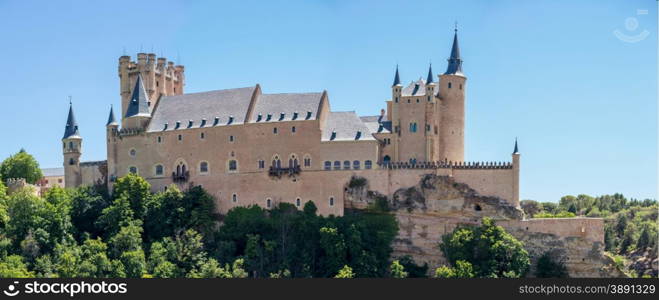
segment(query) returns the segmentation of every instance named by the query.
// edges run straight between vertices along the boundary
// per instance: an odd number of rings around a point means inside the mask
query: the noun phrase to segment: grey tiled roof
[[[60,176],[64,176],[64,169],[63,167],[59,167],[57,168],[45,168],[41,169],[42,173],[44,177]]]
[[[426,90],[426,81],[425,81],[421,78],[420,78],[416,81],[410,82],[406,87],[402,89],[401,94],[403,96],[425,96]],[[439,95],[439,89],[435,87],[435,95]]]
[[[149,109],[149,100],[143,84],[141,75],[138,74],[131,98],[126,113],[125,117],[144,116],[150,116]]]
[[[323,93],[283,93],[281,94],[262,94],[257,99],[250,122],[270,122],[300,120],[309,120],[316,119]]]
[[[200,127],[202,119],[206,119],[206,127],[215,126],[228,125],[231,116],[233,119],[231,124],[241,124],[245,123],[246,114],[253,94],[256,87],[241,88],[229,89],[162,97],[154,110],[152,119],[149,125],[148,131],[153,132],[176,129],[176,121],[180,122],[179,129],[189,128],[189,122],[191,119],[193,123],[191,127]],[[215,117],[219,117],[217,125],[215,122]]]
[[[103,160],[101,161],[92,161],[80,162],[80,166],[90,166],[101,165],[105,165],[107,164],[107,160]]]
[[[330,112],[327,118],[322,135],[322,141],[364,141],[375,140],[366,124],[365,125],[353,110],[348,112]]]
[[[63,136],[63,139],[72,138],[81,138],[80,136],[77,122],[76,122],[71,103],[70,106],[66,123],[65,128],[65,132]]]
[[[361,121],[365,124],[371,133],[391,133],[391,122],[387,120],[386,115],[382,116],[379,115],[375,116],[360,116]]]

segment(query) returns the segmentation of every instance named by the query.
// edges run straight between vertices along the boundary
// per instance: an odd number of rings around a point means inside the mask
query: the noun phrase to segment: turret
[[[80,169],[80,159],[82,152],[81,145],[82,147],[82,138],[80,135],[77,122],[76,122],[72,107],[72,103],[71,102],[65,127],[65,131],[62,139],[63,147],[63,157],[64,159],[63,164],[65,171],[65,187],[69,188],[78,186],[81,184],[82,180]]]
[[[400,137],[401,131],[400,119],[399,112],[400,112],[399,105],[401,100],[402,92],[403,87],[400,80],[398,65],[396,65],[394,80],[392,86],[392,100],[391,111],[392,133],[396,134],[398,137],[393,139],[394,144],[393,145],[394,149],[393,153],[394,155],[393,160],[396,161],[398,160],[398,138]]]
[[[144,129],[148,123],[151,117],[149,106],[150,106],[149,97],[147,96],[147,92],[144,86],[142,78],[140,74],[138,74],[126,111],[123,122],[123,128],[129,128]]]
[[[515,140],[514,149],[512,154],[513,174],[513,200],[512,198],[513,203],[516,207],[520,207],[519,196],[519,190],[520,184],[519,186],[520,170],[520,154],[519,152],[517,138]]]
[[[457,161],[464,161],[464,139],[465,117],[465,100],[466,78],[462,70],[462,58],[461,60],[456,27],[451,51],[446,72],[439,76],[439,98],[441,99],[440,116],[440,160]]]
[[[107,155],[107,176],[108,190],[112,191],[112,185],[113,181],[112,179],[116,173],[117,149],[117,136],[119,124],[116,120],[113,110],[112,105],[110,111],[106,125],[106,139],[107,143],[106,147]]]

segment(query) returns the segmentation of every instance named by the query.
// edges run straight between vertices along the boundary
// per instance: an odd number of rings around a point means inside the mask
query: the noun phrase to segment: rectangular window
[[[232,134],[229,138],[229,142],[234,142],[235,139],[233,135]]]
[[[331,170],[332,165],[331,161],[325,161],[324,164],[324,169],[327,170]]]
[[[294,125],[291,130],[292,130],[292,133],[295,133],[296,132],[296,128]]]

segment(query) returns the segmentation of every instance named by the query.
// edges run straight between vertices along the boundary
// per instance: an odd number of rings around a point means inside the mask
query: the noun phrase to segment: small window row
[[[346,160],[342,162],[340,161],[325,161],[324,164],[324,170],[348,170],[352,169],[357,170],[361,169],[361,161],[357,160],[352,161]],[[370,160],[365,160],[364,163],[364,169],[372,169],[372,161]]]

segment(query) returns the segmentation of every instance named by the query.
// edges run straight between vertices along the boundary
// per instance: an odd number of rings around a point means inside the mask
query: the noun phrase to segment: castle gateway
[[[308,201],[313,201],[322,215],[343,215],[347,186],[353,176],[367,178],[370,189],[389,196],[399,188],[413,186],[426,174],[452,177],[456,182],[467,184],[481,195],[498,197],[514,207],[519,207],[519,156],[516,143],[511,162],[465,162],[464,145],[466,77],[463,71],[456,29],[446,71],[436,75],[430,66],[426,77],[402,86],[397,66],[391,90],[391,98],[377,116],[359,116],[353,111],[331,112],[329,92],[268,94],[262,91],[261,85],[196,93],[185,93],[185,68],[151,54],[139,53],[135,62],[128,56],[120,56],[118,70],[120,81],[121,119],[117,120],[112,107],[106,124],[107,144],[107,161],[81,162],[82,140],[71,106],[63,139],[65,187],[103,183],[111,187],[116,179],[129,173],[135,173],[145,178],[156,192],[163,190],[173,183],[184,189],[191,185],[200,185],[215,197],[219,213],[225,213],[233,207],[256,204],[268,209],[283,201],[301,207]]]

